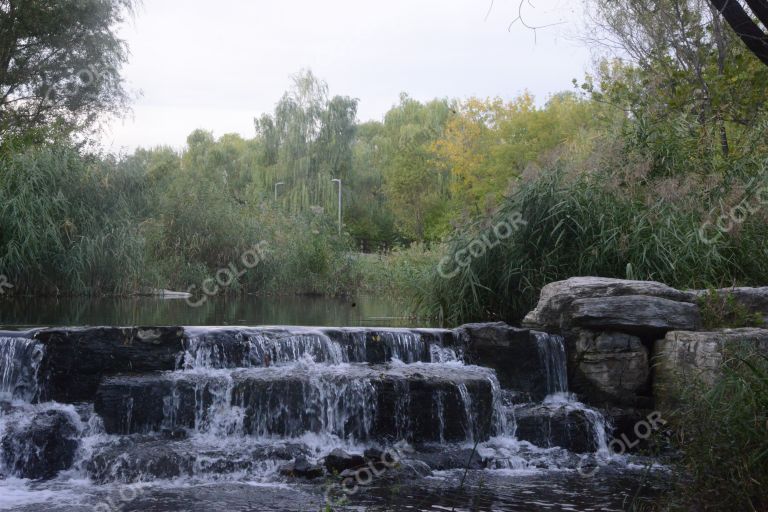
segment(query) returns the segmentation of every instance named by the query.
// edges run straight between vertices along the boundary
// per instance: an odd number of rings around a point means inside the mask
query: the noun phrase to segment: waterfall
[[[567,380],[567,369],[564,339],[560,336],[534,331],[533,334],[535,335],[540,359],[545,370],[547,389],[547,394],[549,394],[568,391]]]
[[[44,356],[44,348],[42,344],[29,338],[0,336],[0,400],[22,400],[28,402],[37,401],[40,397],[40,366]]]
[[[400,329],[381,330],[377,329],[279,328],[259,328],[190,330],[185,351],[176,365],[180,369],[207,368],[249,368],[294,363],[308,356],[315,362],[333,365],[345,363],[386,362],[396,359],[405,363],[426,362],[439,363],[457,361],[459,357],[453,348],[443,345],[441,335],[435,332]]]

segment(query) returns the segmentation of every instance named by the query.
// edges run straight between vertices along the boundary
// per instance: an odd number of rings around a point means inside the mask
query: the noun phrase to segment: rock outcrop
[[[574,277],[569,279],[548,284],[542,288],[539,301],[535,309],[528,314],[523,321],[524,326],[549,332],[557,332],[568,331],[573,325],[573,317],[574,301],[581,299],[602,299],[610,297],[640,296],[664,299],[681,303],[696,303],[696,294],[692,292],[686,292],[678,290],[661,283],[649,281],[639,281],[594,277]]]
[[[619,332],[596,332],[583,330],[578,332],[578,336],[572,344],[569,352],[570,380],[570,387],[572,391],[589,398],[590,403],[610,404],[634,407],[652,407],[652,399],[650,395],[650,380],[649,351],[637,336]]]
[[[653,387],[658,406],[665,410],[669,409],[680,403],[682,387],[687,384],[698,384],[702,386],[712,386],[721,374],[721,367],[726,357],[759,353],[768,355],[768,329],[743,328],[741,329],[728,329],[706,332],[692,332],[678,331],[668,332],[664,339],[656,341],[653,355],[655,375]]]

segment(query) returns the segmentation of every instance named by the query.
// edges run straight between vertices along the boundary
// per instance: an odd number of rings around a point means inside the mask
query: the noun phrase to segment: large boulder
[[[675,301],[659,297],[636,295],[610,297],[577,299],[572,302],[571,323],[576,326],[596,330],[615,330],[634,333],[651,337],[662,335],[671,330],[696,330],[702,326],[698,306],[690,303]]]
[[[5,426],[0,445],[0,453],[4,467],[14,476],[31,479],[49,479],[55,477],[58,473],[71,467],[79,444],[79,420],[75,412],[58,408],[46,409],[36,405],[34,408],[24,407],[20,410],[15,410],[3,419]]]
[[[47,398],[61,402],[92,401],[102,376],[123,372],[173,371],[183,347],[184,330],[180,327],[95,327],[87,328],[43,329],[34,336],[46,346],[42,370],[47,379]]]
[[[655,297],[677,302],[694,303],[697,296],[691,292],[684,292],[658,282],[648,281],[639,281],[594,277],[575,277],[569,279],[548,284],[542,288],[539,301],[535,309],[528,314],[523,321],[524,326],[547,331],[568,331],[572,325],[572,309],[574,301],[580,299],[628,296],[642,296]]]
[[[722,365],[728,354],[758,352],[768,355],[768,329],[742,328],[703,332],[675,331],[667,333],[666,338],[656,341],[653,357],[655,376],[653,388],[658,407],[663,410],[670,410],[682,401],[682,391],[685,386],[692,384],[708,387],[713,385],[721,374]]]
[[[457,339],[462,343],[465,349],[464,358],[466,362],[494,369],[503,388],[515,390],[521,394],[523,400],[540,400],[550,393],[565,390],[565,379],[565,357],[564,342],[561,337],[524,328],[514,328],[502,322],[465,324],[455,330]]]
[[[652,403],[649,380],[650,372],[648,351],[638,337],[624,333],[614,332],[595,332],[582,330],[569,345],[569,377],[570,389],[580,395],[588,403],[598,405],[641,407],[650,407]]]

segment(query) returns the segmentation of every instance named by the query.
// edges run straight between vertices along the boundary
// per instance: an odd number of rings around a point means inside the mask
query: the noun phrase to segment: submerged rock
[[[564,448],[575,453],[596,452],[600,447],[597,442],[599,433],[596,429],[605,428],[605,424],[600,421],[599,413],[582,408],[558,403],[546,403],[516,408],[515,415],[517,424],[516,437],[520,440],[529,442],[539,447],[548,448],[556,446]]]
[[[278,471],[282,476],[297,477],[311,479],[317,478],[323,476],[324,472],[322,467],[316,464],[312,464],[304,456],[299,456],[291,463],[281,466]]]
[[[347,470],[351,470],[359,468],[366,464],[366,460],[362,455],[356,454],[350,454],[340,449],[335,449],[324,458],[324,465],[327,470],[332,473],[341,473]]]
[[[78,421],[75,414],[59,409],[37,410],[30,411],[24,408],[14,412],[12,417],[5,418],[6,424],[4,435],[0,441],[3,463],[15,477],[34,479],[49,479],[55,477],[58,473],[71,467],[79,444],[78,440],[79,430]]]
[[[476,451],[470,448],[460,448],[442,447],[438,450],[424,451],[413,454],[408,458],[425,463],[432,470],[438,471],[456,469],[465,469],[478,470],[487,468],[489,465],[489,460],[481,455]]]

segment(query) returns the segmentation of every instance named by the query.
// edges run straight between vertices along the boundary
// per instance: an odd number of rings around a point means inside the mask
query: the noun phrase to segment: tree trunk
[[[763,63],[768,67],[768,34],[756,24],[738,1],[734,0],[710,0],[711,4],[720,12],[726,21],[751,51]],[[768,13],[768,0],[746,0],[754,14],[764,23],[763,17]]]

